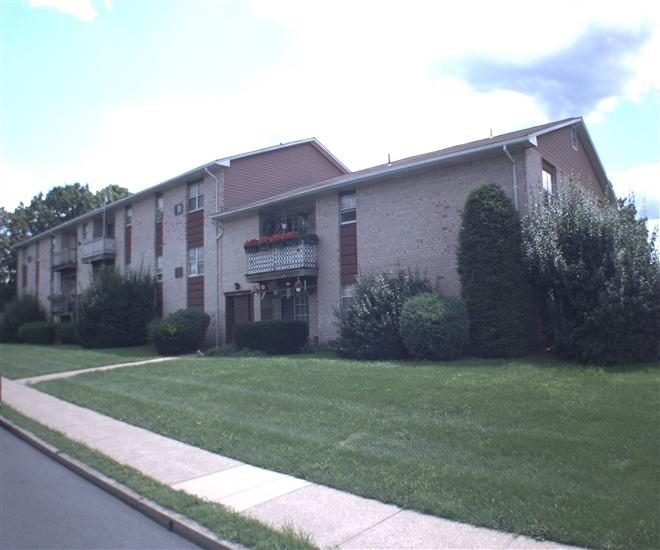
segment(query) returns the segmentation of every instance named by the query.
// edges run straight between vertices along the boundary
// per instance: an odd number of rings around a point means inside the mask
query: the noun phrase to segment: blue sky
[[[57,184],[87,182],[93,190],[115,182],[135,192],[216,158],[314,135],[353,170],[420,153],[569,116],[583,116],[607,172],[620,196],[632,193],[649,218],[660,219],[660,20],[650,2],[601,2],[556,0],[541,14],[519,1],[446,3],[440,2],[330,1],[175,2],[98,0],[0,0],[0,205],[10,209]]]

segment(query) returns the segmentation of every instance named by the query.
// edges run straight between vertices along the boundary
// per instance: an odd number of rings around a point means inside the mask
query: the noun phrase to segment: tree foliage
[[[53,187],[45,196],[42,192],[34,196],[29,204],[20,203],[12,213],[0,207],[0,312],[5,303],[14,296],[16,285],[16,258],[10,247],[22,241],[103,206],[105,201],[112,202],[130,195],[128,189],[112,184],[92,194],[87,184],[74,183],[67,185]]]
[[[525,254],[533,283],[548,308],[552,322],[553,348],[557,356],[586,363],[626,363],[657,359],[660,340],[660,265],[655,247],[655,235],[649,236],[645,221],[637,219],[634,206],[621,200],[615,205],[604,205],[578,185],[561,192],[554,200],[538,207],[525,221]]]
[[[413,295],[432,290],[428,280],[415,273],[400,271],[394,274],[386,273],[377,273],[358,276],[352,303],[349,309],[337,313],[340,333],[337,345],[338,353],[343,356],[360,359],[398,359],[406,356],[407,351],[401,339],[399,328],[401,310],[405,301]]]
[[[463,298],[466,304],[470,323],[470,349],[475,355],[485,357],[503,357],[524,355],[527,351],[530,297],[528,280],[522,253],[520,220],[511,201],[499,187],[493,184],[484,184],[471,191],[466,200],[459,237],[459,245],[457,258]]]

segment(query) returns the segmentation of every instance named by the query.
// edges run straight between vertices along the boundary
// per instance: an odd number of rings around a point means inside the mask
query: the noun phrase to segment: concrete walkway
[[[336,490],[283,474],[266,470],[167,438],[39,392],[26,383],[47,378],[38,377],[19,381],[2,380],[2,401],[25,415],[65,435],[140,471],[171,487],[229,507],[239,512],[278,528],[292,526],[310,535],[319,547],[404,549],[411,548],[434,548],[543,549],[571,547],[473,526],[422,514]],[[70,377],[87,371],[66,373]]]

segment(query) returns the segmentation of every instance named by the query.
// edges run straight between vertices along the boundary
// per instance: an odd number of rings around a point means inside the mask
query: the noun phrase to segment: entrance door
[[[226,295],[226,339],[227,343],[232,343],[234,339],[235,324],[250,322],[253,320],[252,293],[245,293],[247,294],[230,295]]]

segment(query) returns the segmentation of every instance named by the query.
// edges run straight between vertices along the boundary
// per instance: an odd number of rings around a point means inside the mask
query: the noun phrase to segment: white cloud
[[[621,198],[629,198],[633,200],[640,216],[648,218],[647,224],[650,230],[660,228],[660,162],[653,164],[643,164],[626,171],[612,172],[610,177],[617,196]],[[660,251],[660,240],[656,244]]]

